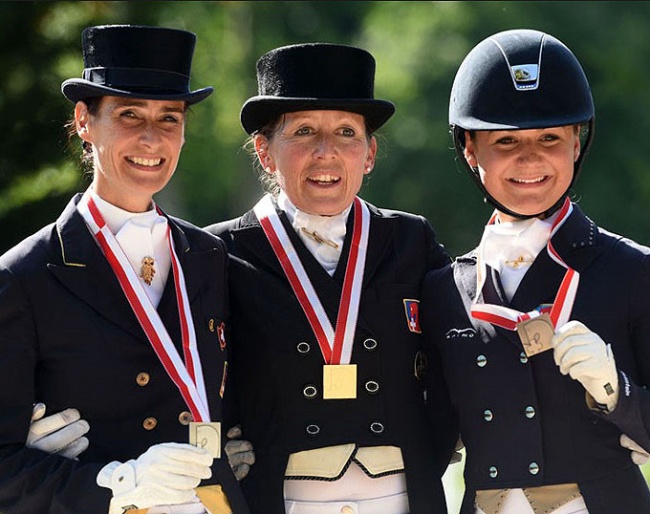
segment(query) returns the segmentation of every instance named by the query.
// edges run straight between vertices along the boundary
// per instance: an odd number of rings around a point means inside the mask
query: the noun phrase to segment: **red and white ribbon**
[[[169,244],[181,328],[183,352],[185,363],[181,358],[158,313],[149,299],[138,277],[119,244],[110,230],[90,194],[86,193],[76,207],[91,230],[115,274],[126,297],[150,343],[169,376],[178,388],[192,414],[195,421],[210,422],[210,416],[204,380],[193,321],[189,304],[183,272],[176,254],[168,225],[167,230],[167,240]]]
[[[570,201],[567,197],[551,229],[550,235],[546,247],[548,253],[551,258],[567,270],[562,281],[549,314],[554,327],[562,326],[569,320],[577,292],[580,277],[578,272],[568,266],[553,247],[551,240],[554,235],[568,218],[574,209]],[[503,306],[487,304],[474,304],[471,308],[471,314],[473,318],[488,322],[509,330],[515,330],[518,323],[540,315],[540,311],[536,310],[524,313]],[[479,263],[479,273],[477,273],[477,286],[476,297],[477,299],[485,279],[484,264]],[[491,217],[488,224],[494,223],[496,219],[496,212]]]
[[[357,321],[368,243],[370,216],[367,206],[356,196],[353,205],[354,226],[336,324],[336,330],[334,330],[316,292],[276,211],[270,195],[265,195],[254,208],[255,213],[311,326],[320,346],[323,357],[326,364],[350,364],[352,350]]]

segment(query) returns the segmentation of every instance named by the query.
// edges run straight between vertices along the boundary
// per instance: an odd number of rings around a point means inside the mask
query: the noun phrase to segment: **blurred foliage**
[[[473,2],[348,1],[114,2],[1,2],[0,7],[0,114],[6,123],[0,146],[0,253],[55,218],[73,193],[85,189],[90,180],[82,175],[78,161],[79,140],[69,142],[64,128],[73,106],[59,93],[62,80],[81,75],[80,31],[84,26],[114,23],[151,24],[187,29],[199,35],[193,70],[193,88],[213,85],[217,91],[209,99],[194,107],[188,119],[187,140],[177,174],[157,200],[166,210],[201,225],[239,215],[250,208],[261,193],[249,156],[242,148],[246,136],[239,124],[239,109],[245,100],[256,93],[255,60],[273,47],[300,42],[321,41],[358,45],[369,50],[377,60],[376,97],[394,100],[398,111],[380,133],[380,159],[360,194],[376,205],[416,212],[428,217],[451,254],[465,253],[475,245],[491,210],[456,162],[447,127],[447,103],[453,76],[464,55],[479,41],[493,32],[514,28],[533,28],[549,32],[565,42],[577,54],[590,80],[596,103],[597,121],[594,144],[575,190],[576,199],[597,224],[646,244],[650,243],[650,177],[641,139],[650,127],[650,101],[646,95],[650,80],[649,3],[617,1]]]
[[[249,154],[242,148],[246,136],[239,124],[239,110],[244,100],[256,93],[255,61],[260,55],[277,46],[308,41],[324,41],[358,45],[371,51],[377,60],[376,96],[396,102],[398,112],[380,132],[380,161],[362,189],[362,196],[374,204],[420,213],[428,217],[451,254],[458,255],[474,247],[491,210],[456,161],[447,129],[447,100],[455,72],[464,55],[480,40],[496,31],[519,27],[539,28],[560,38],[578,55],[591,82],[596,101],[597,127],[594,144],[575,188],[576,199],[598,224],[648,245],[650,241],[650,180],[639,140],[650,122],[650,104],[645,93],[650,80],[650,41],[645,34],[650,18],[650,2],[410,2],[356,1],[334,2],[170,2],[0,2],[0,58],[5,72],[0,78],[0,111],[8,124],[0,145],[0,252],[55,218],[72,193],[87,187],[88,180],[79,170],[76,137],[69,146],[64,126],[73,106],[60,95],[60,82],[81,73],[80,32],[85,25],[112,23],[153,24],[192,30],[199,36],[193,70],[193,88],[213,84],[217,93],[193,108],[188,120],[187,141],[176,176],[157,200],[167,210],[201,225],[236,216],[251,207],[261,193]]]

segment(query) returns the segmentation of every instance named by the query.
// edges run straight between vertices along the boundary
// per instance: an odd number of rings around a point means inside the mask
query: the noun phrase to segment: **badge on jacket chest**
[[[145,256],[142,260],[140,274],[140,276],[147,285],[151,285],[155,275],[155,259],[150,256]]]
[[[516,330],[520,338],[525,352],[529,358],[552,348],[551,341],[554,334],[554,327],[549,315],[544,313],[536,317],[517,323]]]
[[[419,314],[419,300],[411,299],[403,299],[404,308],[406,317],[407,327],[411,332],[420,334],[421,332]]]
[[[354,364],[349,364],[345,365],[323,365],[323,399],[356,399],[357,395],[356,391],[357,387],[357,366]]]

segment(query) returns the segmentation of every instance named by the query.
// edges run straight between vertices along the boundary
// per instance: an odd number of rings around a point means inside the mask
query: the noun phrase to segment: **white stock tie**
[[[307,248],[331,277],[334,273],[342,252],[342,248],[346,233],[346,225],[351,206],[341,213],[333,216],[322,216],[309,214],[298,209],[293,205],[285,194],[281,192],[277,201],[280,208],[285,211],[293,227]]]
[[[553,221],[553,217],[546,220],[541,220],[536,218],[511,222],[497,223],[486,226],[479,248],[480,259],[486,264],[499,272],[503,287],[508,299],[512,298],[525,274],[539,253],[545,246],[549,237]]]
[[[145,284],[144,289],[152,304],[157,307],[162,296],[171,264],[171,260],[167,240],[167,219],[154,211],[150,211],[144,214],[135,216],[128,220],[115,235],[117,240],[133,268]],[[145,266],[145,259],[152,259],[151,266]],[[153,270],[153,277],[146,275]]]

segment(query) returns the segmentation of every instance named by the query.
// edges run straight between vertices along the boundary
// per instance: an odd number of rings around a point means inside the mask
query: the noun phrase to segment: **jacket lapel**
[[[144,339],[144,334],[111,268],[80,214],[76,211],[76,205],[81,197],[79,193],[69,203],[57,221],[56,228],[60,246],[60,257],[47,265],[55,276],[70,292],[89,305],[99,314],[121,327],[140,339]]]
[[[602,251],[597,234],[597,226],[574,204],[572,214],[552,238],[553,247],[567,264],[581,274]],[[525,275],[511,302],[513,308],[526,312],[536,308],[541,304],[553,304],[556,294],[567,270],[557,263],[550,257],[544,248]]]
[[[453,266],[453,271],[454,281],[462,299],[467,315],[468,320],[483,342],[487,342],[495,336],[496,331],[494,326],[489,323],[474,319],[471,315],[471,307],[474,302],[481,303],[488,302],[484,295],[484,291],[476,292],[477,284],[477,255],[474,250],[465,256],[457,258]],[[486,281],[491,281],[492,277],[490,273]]]
[[[90,306],[101,315],[126,330],[137,338],[147,343],[147,339],[113,271],[76,207],[81,195],[77,195],[68,205],[56,223],[61,252],[61,263],[52,263],[47,266],[61,283],[72,293]],[[184,273],[188,299],[191,303],[203,286],[201,275],[193,270],[205,270],[204,260],[210,256],[205,252],[191,253],[187,237],[175,221],[168,217],[169,224],[177,255]],[[180,331],[173,273],[170,269],[165,289],[158,308],[160,316],[174,342],[179,345]]]
[[[278,214],[310,278],[333,325],[335,324],[352,236],[353,224],[353,217],[349,215],[341,257],[334,275],[330,276],[317,261],[302,242],[291,226],[284,212],[277,210]],[[266,238],[262,228],[253,211],[248,211],[241,219],[238,227],[231,231],[235,244],[249,254],[255,256],[254,262],[286,281],[283,269]],[[362,288],[367,286],[376,272],[387,249],[393,230],[393,223],[382,215],[380,211],[367,203],[370,213],[370,233]]]
[[[332,325],[335,326],[343,279],[339,280],[336,274],[332,277],[326,272],[305,246],[291,225],[284,211],[277,210],[279,217],[310,280],[315,289]],[[283,269],[253,211],[249,211],[242,217],[240,227],[231,231],[236,245],[255,256],[254,260],[246,259],[274,274],[290,287]],[[349,234],[346,234],[343,250],[343,255],[349,247]],[[337,274],[341,266],[341,261],[337,269]]]
[[[280,263],[275,255],[253,210],[251,210],[242,216],[237,227],[231,230],[231,236],[235,245],[240,251],[242,258],[248,262],[253,263],[257,266],[261,267],[279,277],[285,278],[284,272]],[[286,217],[283,213],[279,212],[281,220]]]
[[[382,212],[370,204],[366,203],[370,212],[370,230],[363,282],[364,289],[370,284],[382,261],[386,253],[391,246],[392,236],[395,224],[390,217],[385,217]],[[344,273],[351,237],[352,225],[348,225],[348,233],[346,236],[346,248],[344,248],[345,262],[338,264],[337,273],[341,267]]]

